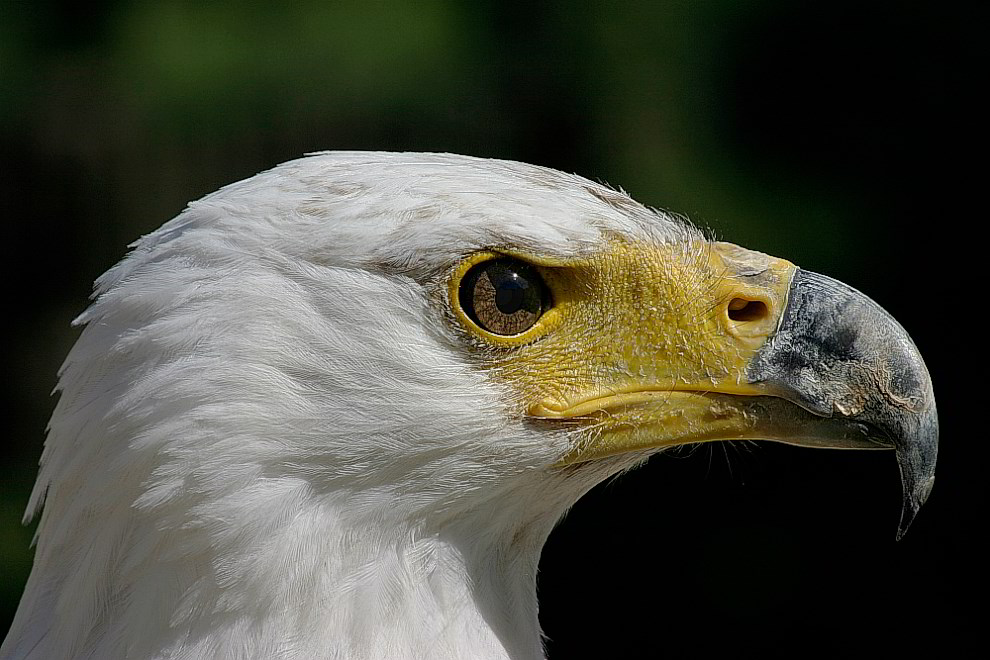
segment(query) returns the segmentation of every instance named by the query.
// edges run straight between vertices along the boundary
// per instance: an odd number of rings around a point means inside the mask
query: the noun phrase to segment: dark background
[[[927,358],[939,403],[943,441],[935,491],[905,541],[894,543],[900,484],[892,454],[806,450],[768,444],[719,444],[657,457],[645,468],[599,488],[577,506],[550,539],[541,567],[540,594],[550,657],[849,657],[935,654],[961,658],[975,651],[984,604],[985,434],[971,428],[982,408],[965,398],[985,380],[983,250],[975,192],[985,190],[985,154],[975,127],[986,120],[975,91],[985,89],[986,4],[697,0],[611,3],[403,2],[217,3],[181,2],[0,2],[0,196],[3,218],[5,440],[0,451],[0,632],[9,624],[30,565],[30,529],[18,524],[36,471],[58,366],[76,335],[68,322],[85,307],[92,280],[124,255],[127,243],[177,214],[187,201],[308,151],[337,148],[448,151],[529,161],[620,185],[643,203],[683,212],[724,238],[836,277],[869,294],[903,323]]]

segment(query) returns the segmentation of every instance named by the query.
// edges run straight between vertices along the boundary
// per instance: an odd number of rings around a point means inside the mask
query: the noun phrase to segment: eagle
[[[877,304],[849,286],[775,257],[712,239],[678,215],[642,206],[623,192],[575,175],[522,163],[446,154],[326,152],[300,158],[211,193],[132,246],[130,254],[96,281],[92,305],[74,322],[85,327],[60,370],[56,404],[26,517],[40,515],[33,568],[0,659],[108,659],[531,659],[544,657],[535,584],[542,546],[559,519],[588,489],[670,447],[715,441],[766,440],[812,447],[893,450],[900,470],[904,501],[897,535],[903,534],[932,489],[939,428],[931,378],[909,334]]]

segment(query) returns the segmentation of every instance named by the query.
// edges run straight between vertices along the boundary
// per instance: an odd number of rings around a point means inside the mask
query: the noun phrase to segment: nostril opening
[[[741,322],[757,321],[765,318],[769,315],[769,310],[766,304],[761,301],[747,300],[739,298],[733,298],[728,305],[728,316],[732,321]]]

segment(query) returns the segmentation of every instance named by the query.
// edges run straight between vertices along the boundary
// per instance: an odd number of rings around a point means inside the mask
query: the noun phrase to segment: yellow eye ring
[[[546,282],[544,268],[507,255],[487,251],[471,255],[455,268],[449,282],[449,299],[456,316],[463,326],[473,334],[497,346],[517,346],[531,342],[543,335],[555,324],[556,317],[551,289]]]

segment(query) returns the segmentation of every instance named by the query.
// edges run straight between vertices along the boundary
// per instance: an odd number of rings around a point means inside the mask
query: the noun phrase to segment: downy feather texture
[[[93,305],[75,321],[85,327],[60,372],[56,405],[27,517],[41,514],[34,569],[0,658],[9,659],[390,658],[543,658],[535,588],[540,551],[554,524],[591,486],[644,460],[644,453],[609,458],[572,470],[551,469],[573,441],[569,433],[528,424],[511,392],[490,375],[476,347],[457,330],[444,303],[444,279],[456,262],[476,250],[510,246],[538,255],[572,257],[602,250],[609,235],[663,243],[699,236],[679,218],[642,207],[624,194],[583,178],[525,164],[444,154],[333,152],[303,157],[210,194],[134,245],[131,254],[96,281]]]

